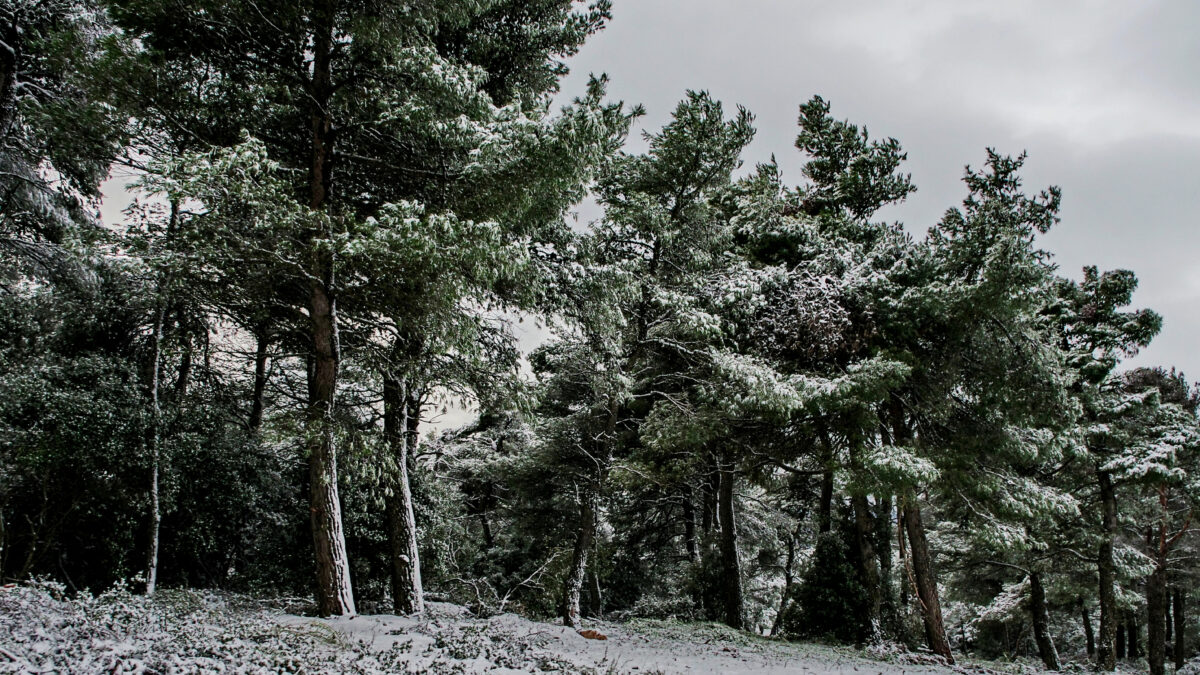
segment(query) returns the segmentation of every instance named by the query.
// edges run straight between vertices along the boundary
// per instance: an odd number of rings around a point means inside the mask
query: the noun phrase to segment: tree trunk
[[[955,662],[946,636],[935,575],[919,507],[917,503],[915,493],[910,492],[904,498],[904,520],[911,552],[911,559],[929,647],[935,653],[945,658],[951,665]]]
[[[720,553],[722,564],[723,581],[722,590],[724,623],[732,628],[739,629],[744,628],[744,617],[741,572],[737,541],[736,522],[734,508],[735,476],[732,460],[726,459],[722,464],[720,470],[720,483],[718,499],[718,510],[720,525]]]
[[[1173,592],[1174,645],[1173,652],[1175,665],[1177,670],[1183,668],[1187,655],[1185,651],[1186,645],[1185,634],[1186,624],[1183,589],[1176,587]]]
[[[854,516],[854,529],[858,558],[858,576],[867,594],[868,601],[866,618],[868,627],[867,642],[874,643],[880,639],[881,599],[879,577],[874,542],[876,523],[866,495],[857,492],[851,495],[851,504]],[[861,449],[852,438],[848,446],[851,470],[857,474],[860,470],[859,454]],[[833,447],[828,433],[822,425],[820,432],[828,461],[832,461]],[[824,483],[822,489],[822,499],[824,499]]]
[[[589,609],[588,613],[590,617],[598,619],[603,617],[603,599],[598,576],[595,570],[595,550],[592,551],[593,564],[589,566],[587,574],[589,593]]]
[[[159,401],[159,386],[161,366],[161,347],[165,311],[161,298],[157,302],[153,323],[151,339],[151,349],[147,389],[147,395],[150,412],[150,420],[146,433],[146,444],[149,451],[151,464],[149,489],[150,507],[150,519],[147,556],[147,564],[145,594],[151,597],[155,592],[157,583],[161,517],[159,484],[160,464],[160,439],[161,415]],[[172,203],[172,219],[178,208]],[[160,286],[159,293],[164,292]]]
[[[796,554],[796,546],[798,531],[797,527],[797,532],[790,534],[787,541],[787,556],[784,568],[784,583],[779,607],[771,628],[769,634],[772,638],[777,635],[789,606],[791,590],[794,581],[793,570]]]
[[[1140,658],[1142,655],[1140,644],[1140,627],[1135,618],[1131,617],[1128,622],[1127,635],[1127,646],[1128,644],[1127,656],[1132,659]]]
[[[265,391],[268,380],[268,372],[270,339],[266,331],[260,331],[256,336],[255,371],[252,395],[252,402],[248,425],[251,433],[256,433],[260,430],[263,420]]]
[[[1081,601],[1080,606],[1081,618],[1086,640],[1086,653],[1089,658],[1094,656],[1096,651],[1095,637],[1091,620],[1086,607]]]
[[[1119,622],[1116,629],[1116,659],[1123,659],[1127,657],[1126,640],[1126,626],[1124,622]]]
[[[480,520],[484,542],[484,549],[489,550],[493,548],[494,544],[494,538],[486,512],[481,511],[478,515]]]
[[[419,613],[424,610],[423,593],[415,524],[408,468],[410,452],[414,444],[408,401],[408,393],[404,383],[396,375],[385,375],[384,380],[384,432],[394,465],[391,489],[386,499],[386,511],[389,524],[392,564],[391,586],[394,612],[400,615]]]
[[[4,15],[0,15],[0,141],[6,142],[16,116],[16,80],[21,58],[23,31],[14,5],[9,4],[6,8],[0,8]]]
[[[685,549],[689,560],[693,562],[698,562],[700,557],[696,531],[696,518],[692,492],[688,487],[683,497],[683,503],[682,514],[684,525]]]
[[[564,595],[562,613],[564,625],[574,628],[579,628],[581,614],[580,603],[588,562],[589,553],[592,547],[595,532],[597,495],[594,485],[587,485],[580,497],[580,506],[575,545],[569,570],[564,585]]]
[[[1148,578],[1146,584],[1146,594],[1148,621],[1147,626],[1147,655],[1150,675],[1165,675],[1166,624],[1166,609],[1168,605],[1167,598],[1165,560],[1159,560],[1155,569]]]
[[[905,543],[905,529],[903,521],[903,499],[900,502],[901,510],[898,514],[897,533],[897,551],[901,566],[899,589],[899,602],[902,618],[908,614],[909,601],[909,595],[911,568],[911,564]]]
[[[1049,619],[1048,610],[1046,605],[1045,592],[1040,574],[1032,571],[1029,576],[1031,593],[1031,600],[1030,607],[1035,638],[1041,659],[1048,670],[1056,671],[1060,669],[1058,655],[1049,630]]]
[[[327,215],[313,235],[313,278],[310,289],[309,311],[313,352],[307,425],[309,442],[311,520],[317,569],[317,610],[322,616],[354,614],[355,610],[338,493],[334,417],[340,355],[334,281],[334,262],[332,254],[317,242],[330,234]],[[329,102],[333,93],[332,67],[334,8],[331,0],[313,0],[313,57],[311,127],[313,150],[310,181],[311,194],[310,207],[317,212],[324,212],[330,184],[332,120],[329,114]]]
[[[1100,622],[1099,637],[1097,648],[1097,668],[1104,671],[1111,671],[1115,669],[1117,655],[1115,649],[1118,619],[1116,614],[1115,591],[1115,567],[1113,550],[1117,527],[1115,490],[1108,472],[1097,471],[1101,504],[1103,534],[1098,554]]]

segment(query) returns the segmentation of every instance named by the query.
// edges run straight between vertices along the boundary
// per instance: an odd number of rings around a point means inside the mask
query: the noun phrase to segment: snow
[[[409,617],[386,615],[323,619],[294,614],[298,600],[263,600],[211,592],[163,590],[151,600],[119,588],[94,597],[83,593],[67,600],[62,587],[50,583],[0,587],[0,673],[107,673],[130,672],[187,673],[498,673],[761,673],[778,675],[808,673],[931,673],[972,672],[929,664],[933,657],[905,653],[898,649],[873,651],[884,662],[852,649],[770,640],[717,625],[637,619],[622,623],[593,621],[586,626],[607,636],[605,640],[588,639],[561,625],[528,620],[510,613],[478,619],[459,606],[431,602],[423,615]]]

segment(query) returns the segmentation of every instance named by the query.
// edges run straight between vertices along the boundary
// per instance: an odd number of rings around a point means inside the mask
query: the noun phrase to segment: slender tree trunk
[[[899,590],[899,600],[902,616],[907,615],[910,600],[909,595],[910,581],[908,577],[912,574],[911,569],[911,563],[907,552],[905,530],[903,519],[903,499],[900,503],[901,508],[898,514],[897,533],[897,550],[901,566]]]
[[[478,514],[481,526],[484,542],[484,546],[485,550],[490,550],[494,545],[494,537],[491,529],[489,520],[486,513],[482,511]]]
[[[149,489],[150,505],[150,522],[147,554],[146,595],[151,596],[155,593],[157,584],[161,517],[160,501],[161,425],[160,385],[162,365],[162,347],[169,281],[166,273],[161,273],[156,285],[155,312],[152,326],[150,362],[147,383],[147,395],[150,411],[150,422],[146,432],[146,444],[151,458],[151,472]],[[179,215],[179,204],[177,200],[171,199],[166,234],[166,246],[171,246],[177,228]]]
[[[711,483],[707,476],[701,477],[700,502],[701,534],[706,535],[712,530],[714,518],[713,514],[715,501],[712,496],[714,492]]]
[[[317,605],[321,616],[355,614],[355,609],[338,492],[334,418],[340,355],[332,254],[316,242],[330,234],[327,215],[313,236],[313,280],[310,287],[309,311],[313,354],[313,363],[308,416],[311,516],[317,572]],[[313,55],[311,131],[313,144],[310,207],[317,212],[325,211],[331,179],[329,171],[332,157],[332,120],[329,113],[329,104],[333,91],[332,74],[333,28],[335,9],[331,0],[313,0]]]
[[[1171,593],[1169,588],[1164,587],[1164,615],[1165,637],[1165,643],[1169,646],[1173,641],[1173,627],[1171,605]]]
[[[1086,640],[1086,652],[1089,658],[1094,656],[1096,652],[1095,636],[1092,623],[1086,607],[1081,601],[1080,606],[1081,618]]]
[[[723,616],[725,624],[733,628],[740,629],[744,627],[744,617],[741,570],[737,538],[736,520],[734,506],[735,484],[735,474],[732,460],[727,459],[722,462],[718,503],[718,510],[721,529],[720,550],[723,576],[722,593]]]
[[[581,614],[580,603],[588,562],[589,554],[592,548],[595,531],[597,493],[594,485],[587,485],[580,496],[580,505],[576,539],[568,575],[565,581],[562,617],[565,625],[574,628],[579,628]]]
[[[821,475],[820,494],[820,500],[818,506],[818,533],[825,533],[831,531],[832,525],[832,510],[834,483],[833,450],[830,439],[823,422],[819,422],[819,434],[821,438],[821,460],[824,470]]]
[[[910,546],[913,571],[925,626],[928,645],[933,652],[945,658],[951,665],[955,662],[946,636],[935,575],[919,507],[914,493],[910,492],[904,498],[904,520]]]
[[[1143,655],[1140,647],[1140,627],[1135,617],[1130,617],[1127,630],[1127,643],[1128,645],[1127,656],[1132,659],[1140,658]]]
[[[1115,669],[1117,656],[1116,649],[1117,626],[1119,622],[1116,611],[1115,592],[1115,567],[1113,550],[1117,527],[1115,490],[1112,484],[1110,473],[1097,471],[1102,513],[1102,538],[1098,553],[1098,564],[1100,619],[1099,639],[1097,647],[1097,668],[1104,671],[1111,671]]]
[[[1183,589],[1176,587],[1173,592],[1174,645],[1173,649],[1175,666],[1177,670],[1183,668],[1187,656],[1185,635],[1186,623]]]
[[[22,45],[22,32],[21,21],[13,4],[0,9],[0,141],[6,141],[16,115],[16,100],[15,96],[17,73],[21,58]]]
[[[1150,675],[1165,675],[1166,623],[1166,609],[1168,605],[1166,582],[1165,560],[1160,559],[1146,582],[1146,593],[1148,621],[1147,626],[1147,655]]]
[[[797,532],[790,535],[787,541],[787,555],[784,567],[784,584],[779,607],[769,634],[772,638],[777,635],[789,606],[792,586],[794,581],[793,570],[796,554],[796,548]]]
[[[854,516],[854,528],[858,557],[858,573],[859,579],[867,593],[868,602],[867,609],[868,642],[875,643],[880,638],[881,616],[881,599],[879,577],[874,542],[876,523],[865,494],[855,492],[850,498]],[[861,449],[852,438],[848,446],[851,470],[856,473],[860,471],[859,457]],[[828,434],[822,425],[820,434],[828,456],[832,457],[832,444]]]
[[[256,334],[255,371],[252,395],[252,402],[248,425],[251,433],[256,433],[260,430],[263,421],[265,392],[268,379],[268,373],[270,338],[266,331],[261,331]]]
[[[384,380],[384,431],[394,464],[391,490],[386,499],[386,509],[389,525],[389,536],[392,552],[392,575],[391,582],[394,613],[402,615],[418,613],[424,610],[423,592],[408,466],[414,439],[410,429],[410,418],[407,389],[403,381],[395,375],[385,375]]]
[[[693,495],[690,487],[684,492],[682,514],[684,525],[685,549],[689,560],[697,563],[700,559],[696,530],[696,518],[695,509],[693,503]]]
[[[1041,659],[1048,670],[1056,671],[1060,669],[1058,654],[1049,631],[1049,616],[1045,596],[1045,592],[1040,573],[1032,571],[1029,576],[1031,593],[1031,600],[1030,607],[1035,639]]]
[[[161,415],[159,401],[159,386],[161,366],[161,351],[163,327],[165,311],[161,299],[158,299],[153,322],[151,341],[151,349],[147,389],[147,395],[150,411],[150,420],[146,433],[146,444],[150,455],[151,465],[149,491],[150,503],[150,517],[145,594],[151,597],[155,592],[157,583],[161,517],[159,481],[160,467],[160,457]],[[173,202],[172,212],[174,215],[176,207]]]
[[[191,335],[184,331],[180,337],[182,350],[173,397],[176,406],[180,405],[187,393],[190,385],[191,375],[193,368],[193,345]],[[181,321],[181,330],[183,329]]]
[[[1126,634],[1126,624],[1123,622],[1118,622],[1116,630],[1116,659],[1123,659],[1127,657]]]

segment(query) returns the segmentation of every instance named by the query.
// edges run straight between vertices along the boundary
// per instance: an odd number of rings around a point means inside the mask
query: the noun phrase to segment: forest
[[[580,630],[601,619],[712,622],[771,639],[892,648],[938,658],[1026,659],[1045,668],[1181,672],[1200,650],[1200,417],[1200,390],[1175,368],[1125,365],[1159,333],[1163,317],[1138,303],[1134,270],[1061,270],[1039,239],[1059,222],[1062,190],[1022,183],[1025,155],[982,149],[962,174],[962,199],[934,223],[884,223],[875,214],[916,191],[899,140],[870,134],[888,119],[845,121],[825,98],[799,99],[794,148],[806,162],[799,184],[788,184],[776,163],[745,164],[742,153],[756,134],[751,111],[687,90],[665,126],[640,132],[641,106],[611,99],[599,74],[580,92],[559,92],[568,59],[613,16],[604,0],[0,0],[0,576],[6,584],[56,583],[67,598],[123,585],[148,598],[172,589],[208,589],[257,597],[303,596],[311,616],[420,615],[432,601],[460,604],[479,617],[510,612]],[[113,173],[130,176],[134,200],[120,223],[100,219],[100,185]],[[597,205],[594,222],[571,217],[585,200]],[[644,133],[645,152],[627,149],[635,133]]]

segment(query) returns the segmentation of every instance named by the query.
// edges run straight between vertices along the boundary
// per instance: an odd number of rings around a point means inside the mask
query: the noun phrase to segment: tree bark
[[[856,491],[850,499],[854,515],[854,530],[858,556],[858,573],[859,579],[867,593],[868,602],[867,609],[868,642],[874,643],[880,639],[881,619],[881,599],[879,577],[874,542],[876,526],[875,519],[871,512],[867,496]],[[857,473],[860,469],[859,455],[860,449],[853,439],[848,445],[851,470]],[[828,457],[832,457],[832,443],[826,430],[822,427],[821,432],[822,440]]]
[[[1150,675],[1165,675],[1166,622],[1167,594],[1165,560],[1159,560],[1154,571],[1149,576],[1146,583],[1146,594],[1148,621],[1147,626],[1147,655]]]
[[[1032,571],[1029,576],[1030,581],[1031,599],[1030,607],[1035,639],[1041,659],[1048,670],[1056,671],[1060,669],[1059,658],[1049,630],[1049,616],[1045,596],[1045,592],[1040,573]]]
[[[150,507],[150,516],[145,593],[148,597],[154,595],[157,583],[161,517],[159,481],[160,467],[160,457],[161,415],[159,401],[159,386],[161,366],[161,348],[165,310],[160,297],[157,302],[152,328],[150,361],[147,388],[147,397],[150,410],[150,420],[146,433],[146,443],[149,451],[151,464],[149,489]],[[172,219],[178,208],[172,203]]]
[[[797,532],[790,534],[787,541],[787,555],[784,567],[784,584],[779,607],[771,628],[769,634],[772,637],[776,636],[781,626],[789,606],[791,590],[794,581],[793,568],[795,562],[797,537],[799,533],[797,527]]]
[[[309,442],[311,520],[317,569],[317,610],[322,616],[354,614],[355,610],[338,493],[334,417],[339,365],[339,345],[333,255],[319,243],[330,235],[327,215],[313,236],[313,278],[310,288],[309,310],[313,356],[307,425]],[[332,77],[333,28],[335,10],[331,0],[313,0],[313,56],[311,130],[313,147],[310,182],[310,207],[316,212],[324,211],[331,181],[330,168],[332,157],[332,120],[328,109],[333,90]]]
[[[590,617],[600,619],[603,615],[603,598],[598,576],[595,570],[595,551],[593,550],[592,555],[593,563],[589,567],[587,574],[589,593],[589,604],[588,613]]]
[[[945,658],[951,665],[955,662],[946,636],[935,575],[919,507],[917,503],[915,493],[909,492],[904,498],[904,521],[910,547],[912,565],[916,582],[916,588],[922,611],[928,645],[933,652]]]
[[[255,371],[250,414],[248,424],[249,429],[252,434],[256,433],[260,430],[263,421],[265,392],[268,379],[268,372],[270,339],[266,331],[256,333]]]
[[[1099,638],[1097,648],[1097,668],[1104,671],[1113,671],[1116,666],[1116,641],[1118,618],[1116,614],[1115,591],[1115,567],[1113,551],[1117,528],[1115,491],[1109,472],[1097,471],[1102,513],[1102,540],[1099,548],[1098,559],[1100,621]]]
[[[397,375],[391,374],[384,376],[384,431],[393,464],[392,484],[386,502],[392,562],[392,574],[391,583],[394,613],[402,615],[421,613],[424,609],[423,592],[408,466],[415,439],[410,410],[407,387]]]
[[[1136,619],[1131,617],[1128,622],[1127,633],[1127,646],[1128,644],[1127,656],[1132,659],[1140,658],[1142,655],[1140,644],[1140,627]]]
[[[22,44],[22,29],[19,15],[14,6],[10,5],[0,9],[6,16],[0,16],[0,79],[0,140],[6,141],[16,116],[16,80],[21,58]]]
[[[696,518],[695,509],[693,503],[693,495],[690,486],[685,492],[683,496],[683,503],[682,514],[684,525],[685,549],[689,560],[693,562],[698,562],[700,557],[696,531]]]
[[[720,525],[720,552],[723,576],[722,599],[724,622],[732,628],[740,629],[744,627],[744,615],[742,591],[741,569],[737,541],[736,522],[734,509],[735,475],[732,459],[725,459],[720,466],[720,483],[718,499],[718,510]]]
[[[1126,626],[1124,622],[1119,622],[1116,629],[1116,659],[1123,659],[1127,657],[1126,640]]]
[[[834,482],[833,457],[832,446],[827,432],[822,423],[820,429],[822,443],[821,454],[821,460],[825,470],[821,474],[820,497],[818,508],[818,533],[825,533],[831,531],[832,525],[832,509]]]
[[[594,485],[587,485],[580,496],[579,518],[577,528],[576,539],[569,571],[564,584],[564,593],[562,617],[565,625],[574,628],[579,628],[581,613],[580,604],[583,586],[587,569],[589,554],[592,548],[594,538],[596,521],[596,501],[598,496]]]
[[[1183,590],[1177,587],[1173,590],[1174,645],[1173,652],[1176,669],[1183,668],[1187,655],[1185,651],[1186,645],[1185,635],[1186,623]]]
[[[1094,657],[1096,650],[1095,637],[1091,620],[1086,607],[1081,601],[1080,606],[1081,618],[1086,640],[1086,653],[1089,658]]]

